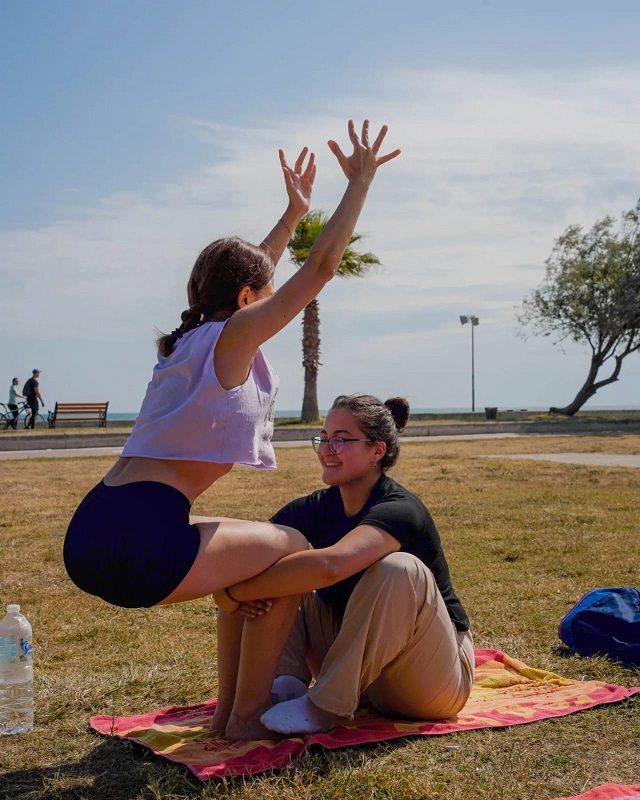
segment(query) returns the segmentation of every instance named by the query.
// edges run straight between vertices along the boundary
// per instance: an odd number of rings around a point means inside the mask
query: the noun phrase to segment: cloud
[[[458,313],[477,313],[485,329],[500,331],[500,351],[513,370],[523,369],[528,346],[516,338],[513,308],[540,279],[554,240],[569,223],[592,224],[598,218],[633,206],[640,191],[640,108],[628,99],[640,95],[640,71],[633,67],[585,71],[514,72],[508,75],[454,71],[397,70],[380,79],[368,96],[329,95],[316,105],[331,111],[266,120],[251,129],[194,117],[183,122],[193,137],[210,146],[211,156],[200,169],[156,191],[121,192],[97,200],[88,207],[61,206],[46,227],[0,231],[4,288],[0,298],[0,335],[20,350],[20,332],[27,318],[34,337],[66,347],[68,374],[53,389],[71,397],[76,374],[73,341],[111,343],[139,357],[150,348],[153,324],[171,330],[185,306],[185,282],[199,249],[216,236],[235,233],[258,242],[285,206],[276,150],[282,145],[292,161],[303,143],[317,149],[318,173],[314,207],[333,210],[344,188],[344,180],[325,144],[330,136],[347,146],[345,115],[370,115],[373,126],[389,123],[388,148],[402,147],[402,157],[380,169],[357,229],[366,235],[361,246],[378,254],[385,266],[364,280],[334,281],[321,295],[322,322],[349,342],[350,367],[371,376],[380,372],[379,358],[394,359],[393,373],[411,375],[417,354],[438,336],[465,336],[456,327]],[[298,383],[299,329],[295,323],[268,346]],[[437,375],[443,399],[456,393],[457,370],[446,355],[451,342],[440,339]],[[336,387],[343,378],[330,337],[326,340],[322,381]],[[540,367],[555,381],[567,382],[567,367],[552,353]],[[125,363],[107,367],[112,383],[130,380]],[[516,376],[496,375],[497,385],[526,385]],[[302,393],[299,387],[286,390],[286,404]],[[282,266],[280,281],[293,269]],[[4,357],[8,371],[14,363]]]

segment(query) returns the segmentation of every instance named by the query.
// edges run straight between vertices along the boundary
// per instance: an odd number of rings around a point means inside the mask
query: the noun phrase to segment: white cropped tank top
[[[275,469],[275,455],[271,441],[274,424],[274,401],[280,381],[259,348],[256,353],[249,375],[244,384],[229,390],[223,388],[216,377],[213,360],[214,350],[225,322],[208,322],[190,331],[177,341],[172,353],[166,358],[160,354],[133,430],[122,451],[122,457],[144,457],[172,460],[191,460],[221,463],[236,463],[264,469]]]

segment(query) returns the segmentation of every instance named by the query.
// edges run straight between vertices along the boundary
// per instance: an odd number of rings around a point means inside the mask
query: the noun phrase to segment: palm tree
[[[304,375],[304,392],[301,416],[301,422],[315,422],[320,418],[317,395],[317,379],[320,360],[319,307],[318,300],[314,299],[304,308],[302,324],[302,344]],[[288,247],[292,261],[298,266],[302,265],[308,256],[309,251],[328,221],[328,215],[321,211],[309,211],[297,225]],[[379,258],[371,253],[359,253],[351,247],[361,239],[362,235],[355,233],[351,238],[340,263],[337,273],[339,277],[362,277],[368,273],[372,267],[380,264]]]

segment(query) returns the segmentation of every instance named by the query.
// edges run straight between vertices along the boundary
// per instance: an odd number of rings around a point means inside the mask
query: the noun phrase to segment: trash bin
[[[485,418],[488,420],[495,420],[497,417],[497,407],[485,407]]]

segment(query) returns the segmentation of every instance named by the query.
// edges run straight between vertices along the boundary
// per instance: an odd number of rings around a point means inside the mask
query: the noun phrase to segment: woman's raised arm
[[[260,245],[261,249],[267,253],[275,265],[279,262],[290,239],[296,227],[304,215],[309,211],[313,185],[316,173],[315,157],[314,153],[310,153],[305,167],[308,151],[306,146],[301,152],[293,168],[288,165],[283,150],[279,149],[279,155],[289,202],[285,211],[273,228]]]
[[[240,309],[229,320],[217,346],[225,350],[233,350],[241,360],[251,359],[257,348],[287,325],[320,291],[336,273],[345,250],[349,243],[378,167],[399,155],[400,151],[396,150],[383,156],[377,155],[387,133],[384,125],[373,144],[369,143],[369,120],[364,121],[361,137],[356,134],[354,123],[350,119],[348,127],[353,152],[347,157],[333,139],[329,144],[349,181],[341,201],[311,249],[307,260],[291,278],[270,297],[259,300]]]

